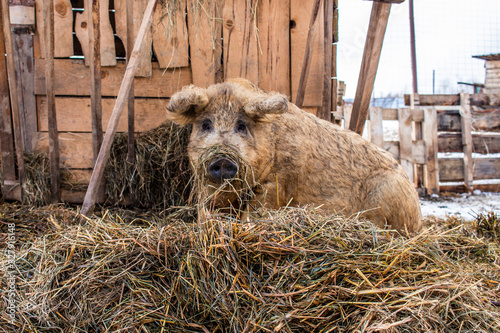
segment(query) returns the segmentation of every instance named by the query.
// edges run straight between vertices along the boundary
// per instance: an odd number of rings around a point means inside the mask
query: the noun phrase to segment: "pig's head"
[[[237,79],[223,83],[214,85],[205,89],[192,86],[185,87],[179,92],[173,95],[167,108],[168,118],[178,124],[183,125],[192,124],[192,131],[188,148],[188,154],[196,176],[200,180],[196,186],[200,195],[207,197],[214,196],[212,203],[218,208],[233,206],[243,197],[249,195],[269,173],[272,167],[274,158],[273,120],[288,109],[287,97],[277,93],[265,93],[247,80]]]

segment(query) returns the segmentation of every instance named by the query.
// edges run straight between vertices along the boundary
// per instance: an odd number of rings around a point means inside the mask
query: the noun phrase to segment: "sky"
[[[457,82],[484,83],[485,69],[483,60],[472,58],[473,55],[500,53],[500,0],[414,0],[417,59],[417,67],[418,89],[420,94],[433,94],[433,69],[435,73],[434,93],[458,93],[462,91],[473,93],[471,87],[456,84]],[[412,91],[409,19],[409,0],[401,4],[393,4],[388,24],[373,93],[373,97],[401,96]],[[346,82],[346,98],[354,98],[372,5],[372,1],[356,0],[339,0],[339,40],[337,52],[337,75],[339,79]]]

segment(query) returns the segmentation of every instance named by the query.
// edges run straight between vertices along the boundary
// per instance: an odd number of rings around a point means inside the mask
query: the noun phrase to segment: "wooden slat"
[[[461,120],[462,138],[464,157],[464,183],[465,187],[469,189],[470,193],[472,189],[473,174],[472,153],[473,147],[471,129],[471,114],[470,109],[469,94],[462,93],[460,94],[461,108]]]
[[[202,8],[198,0],[187,0],[188,8],[187,12],[189,41],[190,47],[192,78],[193,84],[200,87],[207,87],[222,80],[221,73],[221,68],[222,46],[221,40],[222,36],[222,23],[219,18],[221,17],[222,7],[218,5],[220,1],[214,1],[204,2],[204,7]]]
[[[55,46],[54,55],[56,58],[69,57],[74,54],[73,47],[73,15],[71,1],[69,0],[54,0],[54,33],[55,31],[54,40]],[[35,0],[36,14],[36,22],[37,32],[39,36],[43,37],[39,39],[40,43],[40,50],[42,55],[45,55],[44,27],[43,4],[43,0]]]
[[[407,174],[410,180],[413,182],[413,175],[412,152],[412,117],[411,110],[407,108],[398,108],[399,128],[400,156],[399,160],[403,168]]]
[[[136,161],[135,146],[135,95],[134,80],[133,78],[130,87],[129,94],[127,103],[128,125],[127,146],[127,162],[133,165]],[[127,29],[126,33],[127,35],[126,54],[131,55],[133,51],[134,31],[134,26],[131,24],[127,24]],[[134,15],[134,0],[126,0],[126,22],[132,22]],[[127,56],[127,66],[130,60],[130,56]],[[101,186],[105,186],[104,181]]]
[[[374,2],[372,6],[372,10],[363,56],[356,93],[354,101],[350,125],[350,129],[360,134],[363,132],[364,125],[368,115],[370,101],[372,93],[385,33],[391,7],[391,4]]]
[[[493,154],[500,153],[500,134],[472,134],[473,151],[474,153],[485,154]],[[448,153],[455,152],[463,152],[462,138],[460,133],[440,133],[438,139],[439,152],[444,152]]]
[[[459,158],[439,159],[439,173],[440,181],[445,182],[464,181],[464,164],[463,159]],[[500,159],[496,158],[478,158],[473,160],[474,169],[473,174],[474,180],[500,179]]]
[[[439,194],[439,167],[437,153],[437,117],[436,110],[432,108],[425,108],[424,111],[423,133],[426,150],[426,162],[424,170],[424,185],[429,195],[435,194]]]
[[[471,110],[472,124],[472,128],[477,131],[500,132],[500,108],[496,109],[484,110],[479,111],[475,110]],[[450,131],[454,132],[461,131],[461,123],[459,109],[455,110],[438,112],[438,131]]]
[[[7,57],[7,68],[8,80],[11,104],[12,119],[14,132],[14,140],[17,160],[18,174],[21,186],[24,180],[25,169],[24,162],[24,146],[21,132],[20,113],[18,101],[18,92],[15,72],[14,53],[14,49],[10,23],[9,6],[9,0],[1,0],[2,8],[2,18],[3,30],[5,41],[5,50]]]
[[[57,124],[57,119],[55,107],[54,80],[54,49],[55,45],[54,40],[54,4],[52,0],[44,0],[44,14],[45,42],[46,86],[46,94],[48,115],[49,145],[50,169],[50,178],[51,196],[53,202],[60,202],[60,182],[61,184],[59,164],[60,159],[59,150],[59,144]]]
[[[300,108],[304,105],[304,100],[305,92],[307,88],[307,81],[311,65],[312,60],[312,56],[314,53],[314,48],[316,43],[313,41],[317,38],[319,22],[318,17],[320,12],[324,12],[320,10],[320,0],[314,0],[312,11],[310,16],[310,20],[307,38],[305,48],[301,71],[297,89],[297,95],[295,100],[295,104]],[[323,72],[324,74],[324,67]]]
[[[158,4],[155,10],[153,21],[153,29],[152,34],[153,48],[161,69],[162,68],[185,67],[189,66],[189,55],[188,48],[189,48],[186,18],[186,0],[172,2],[168,1]]]
[[[384,144],[383,131],[383,124],[382,113],[381,108],[376,107],[372,107],[371,109],[370,107],[370,120],[371,138],[371,142],[380,147],[383,148]]]
[[[412,150],[411,148],[412,153],[411,162],[414,164],[426,164],[426,146],[424,140],[412,141]],[[384,149],[391,153],[396,160],[400,160],[400,152],[399,141],[384,141]]]
[[[91,107],[89,98],[61,97],[56,97],[55,104],[58,116],[57,125],[60,132],[91,132],[92,127],[91,122]],[[146,131],[156,127],[166,120],[166,115],[165,108],[169,100],[153,99],[137,99],[135,102],[135,131],[140,132]],[[38,104],[38,122],[40,131],[47,131],[47,105],[45,97],[40,97]],[[103,127],[107,128],[116,99],[108,98],[102,99],[102,121]],[[127,117],[123,114],[118,124],[117,132],[128,132]]]
[[[446,183],[441,183],[440,186],[440,191],[443,192],[450,192],[463,193],[467,191],[463,185],[458,185]],[[490,184],[474,184],[474,188],[483,192],[500,192],[500,182],[496,183]]]
[[[154,62],[153,67],[153,75],[149,78],[136,78],[134,82],[135,94],[136,97],[169,97],[184,86],[191,84],[191,70],[187,68],[166,71],[159,69],[158,64]],[[82,96],[90,96],[90,75],[82,60],[60,59],[55,59],[55,91],[56,95]],[[117,96],[119,88],[125,72],[126,66],[124,62],[120,61],[115,67],[102,68],[102,96]],[[45,88],[44,59],[35,59],[35,94],[40,95],[45,95]]]
[[[71,168],[84,169],[93,167],[92,142],[92,133],[59,133],[60,166],[64,168]],[[35,149],[38,151],[49,153],[48,132],[40,132],[39,131]]]
[[[333,52],[333,44],[332,46],[333,39],[332,32],[333,34],[334,5],[333,0],[324,0],[324,49],[325,58],[324,65],[324,77],[323,100],[323,104],[318,115],[321,118],[330,121],[332,120],[332,110],[333,112],[332,103],[332,79],[334,76],[333,58],[332,60]]]
[[[82,215],[89,215],[93,210],[103,178],[104,171],[110,152],[111,147],[120,117],[127,102],[130,89],[133,82],[136,71],[140,62],[141,51],[147,43],[146,36],[151,30],[154,8],[156,4],[156,0],[149,0],[139,30],[130,59],[127,65],[127,69],[122,82],[114,109],[98,156],[81,211]]]
[[[297,98],[297,93],[302,70],[311,15],[313,8],[314,0],[290,0],[290,18],[291,26],[290,30],[291,84],[291,97],[294,102]],[[323,23],[324,25],[323,11],[320,11],[317,19],[318,27],[317,25],[318,32],[312,42],[315,46],[310,63],[309,73],[307,76],[306,87],[303,105],[309,107],[318,107],[322,105],[323,89],[324,57],[324,30]]]
[[[16,73],[18,94],[18,98],[20,121],[24,147],[25,151],[31,152],[33,149],[33,137],[36,132],[36,100],[34,94],[33,42],[33,38],[31,34],[13,34],[12,36],[14,43],[14,60],[16,68]]]
[[[3,194],[4,198],[11,200],[15,199],[20,196],[20,188],[19,183],[16,179],[16,172],[15,157],[12,128],[12,121],[10,109],[9,92],[8,86],[7,69],[6,65],[2,17],[0,14],[0,141],[1,163]]]
[[[254,83],[258,82],[258,75],[259,71],[258,60],[258,55],[257,32],[255,29],[257,24],[255,14],[257,10],[257,0],[247,0],[243,1],[235,0],[227,0],[224,2],[223,17],[223,54],[224,80],[241,77],[249,80]]]
[[[99,24],[100,28],[99,32],[101,40],[100,55],[101,53],[101,66],[114,66],[117,64],[113,32],[109,18],[109,0],[103,0],[99,2],[99,16],[100,20]],[[89,48],[89,11],[91,11],[93,0],[85,0],[85,11],[81,13],[76,13],[75,24],[75,33],[81,45],[83,53],[85,57],[85,62],[86,66],[90,66],[89,53],[93,50]],[[116,18],[116,19],[118,23],[118,18]]]
[[[258,55],[259,68],[258,77],[258,84],[260,88],[269,91],[277,91],[288,96],[290,95],[290,58],[289,54],[290,46],[289,32],[290,16],[289,8],[290,4],[290,0],[270,0],[266,1],[258,1],[257,13],[260,48]]]
[[[458,93],[453,95],[420,95],[420,105],[425,106],[450,105],[460,105],[460,96]],[[487,106],[500,105],[500,100],[493,95],[489,94],[471,94],[470,97],[470,106]],[[405,105],[410,105],[410,95],[404,95]]]

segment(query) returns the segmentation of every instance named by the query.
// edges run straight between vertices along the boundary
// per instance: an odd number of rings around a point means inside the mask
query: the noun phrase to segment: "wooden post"
[[[135,98],[134,93],[134,80],[132,77],[132,81],[128,98],[128,146],[127,161],[130,163],[135,163],[135,107],[134,102]],[[133,51],[134,41],[134,37],[133,33],[134,25],[132,24],[133,20],[133,0],[127,0],[126,3],[127,37],[126,53],[127,55],[127,64],[129,63],[131,55]]]
[[[437,122],[437,113],[435,108],[424,108],[424,138],[426,153],[426,171],[424,180],[424,184],[428,195],[439,194],[439,167],[437,154],[438,150]]]
[[[371,97],[383,43],[385,33],[391,7],[391,3],[373,2],[372,9],[368,30],[358,82],[351,118],[349,129],[361,135],[368,115]]]
[[[51,184],[52,202],[60,202],[60,175],[59,162],[60,160],[57,121],[55,103],[54,80],[55,75],[54,68],[54,9],[53,0],[45,0],[43,6],[44,15],[45,55],[46,89],[46,93],[48,112],[49,148],[50,162],[50,174]]]
[[[333,60],[332,58],[333,50],[333,31],[334,7],[333,0],[324,0],[324,51],[325,55],[324,68],[324,83],[322,108],[318,109],[317,117],[330,121],[332,120],[332,86],[333,68],[332,64]]]
[[[128,95],[133,81],[134,76],[139,64],[139,58],[140,54],[146,34],[151,27],[154,8],[157,0],[149,0],[134,46],[117,98],[104,138],[91,178],[81,211],[81,214],[86,215],[90,214],[93,210],[96,201],[97,191],[104,175],[104,169],[110,154],[110,150],[117,127],[125,105],[128,99]]]
[[[3,32],[2,16],[0,14],[0,142],[1,160],[2,182],[4,198],[11,200],[21,200],[21,193],[19,183],[16,178],[15,155],[12,128],[12,120],[10,110],[8,82]]]
[[[467,192],[471,192],[473,189],[473,169],[472,148],[473,150],[472,133],[470,103],[470,98],[469,94],[464,93],[460,93],[460,106],[462,138],[464,157],[464,184]]]
[[[414,167],[414,182],[415,186],[419,188],[424,185],[425,180],[424,173],[424,169],[423,165],[415,164]],[[415,140],[423,140],[423,133],[422,122],[418,121],[413,123],[413,127],[414,137]],[[410,99],[411,97],[410,104],[410,108],[412,111],[412,113],[419,109],[420,103],[420,98],[419,94],[412,93]]]
[[[320,0],[315,0],[313,6],[313,10],[311,16],[305,51],[304,56],[303,64],[299,81],[296,100],[295,104],[302,109],[304,100],[305,93],[310,66],[312,54],[315,46],[313,42],[317,33],[318,28],[316,23],[319,12],[320,6]]]
[[[399,133],[400,153],[400,162],[403,168],[407,174],[411,182],[413,182],[413,156],[412,149],[413,145],[412,136],[412,109],[406,108],[399,108],[398,111]]]
[[[378,107],[370,107],[370,122],[371,138],[371,142],[381,148],[384,148],[383,125],[383,116],[382,109]]]
[[[18,97],[18,93],[15,73],[14,52],[10,23],[9,4],[9,0],[2,0],[2,18],[3,28],[7,58],[7,68],[10,96],[14,134],[14,138],[18,168],[18,174],[21,187],[24,180],[25,169],[24,160],[24,146],[21,131]],[[21,194],[21,200],[22,198],[22,192]]]

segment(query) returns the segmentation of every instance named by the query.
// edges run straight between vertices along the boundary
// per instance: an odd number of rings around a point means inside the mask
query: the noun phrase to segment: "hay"
[[[124,221],[119,213],[105,212],[102,217],[78,221],[74,211],[53,213],[49,210],[50,219],[41,209],[18,213],[3,204],[1,216],[32,214],[34,219],[47,221],[43,233],[27,227],[21,231],[29,234],[17,244],[17,275],[18,315],[15,327],[8,326],[4,312],[0,313],[0,327],[8,327],[18,332],[282,332],[380,331],[405,332],[436,331],[491,332],[500,330],[500,249],[498,243],[478,236],[473,225],[466,225],[457,220],[432,222],[427,230],[412,238],[398,237],[395,233],[379,230],[369,223],[337,216],[325,217],[312,210],[290,208],[277,211],[261,211],[261,220],[244,223],[227,217],[215,215],[201,226],[180,221],[160,219],[156,216]],[[0,251],[0,264],[5,265],[4,251]],[[1,279],[0,292],[6,291],[5,282]]]
[[[40,207],[41,206],[47,205],[51,202],[50,171],[50,161],[45,153],[37,152],[30,153],[24,152],[25,172],[25,178],[23,184],[23,204]]]
[[[127,159],[127,133],[117,135],[112,146],[109,160],[105,170],[106,194],[107,204],[126,203],[133,202],[136,207],[146,208],[154,210],[174,210],[187,204],[191,190],[191,181],[192,173],[190,169],[186,149],[191,129],[184,127],[180,127],[172,123],[165,123],[154,129],[138,134],[135,139],[136,161],[131,163]]]

